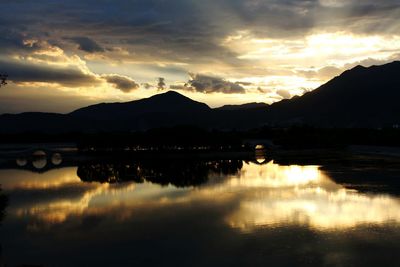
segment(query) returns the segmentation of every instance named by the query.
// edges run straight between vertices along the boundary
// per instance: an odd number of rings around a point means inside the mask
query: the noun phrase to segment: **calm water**
[[[1,261],[8,266],[28,265],[59,266],[400,266],[400,198],[382,181],[377,185],[358,181],[356,185],[336,182],[332,173],[318,166],[279,165],[272,161],[260,163],[237,160],[201,161],[179,160],[131,161],[116,163],[88,163],[63,167],[60,158],[53,165],[60,165],[58,169],[45,168],[43,161],[34,162],[31,169],[26,162],[17,162],[22,168],[0,169],[0,183],[8,201],[0,228]],[[355,174],[353,169],[337,171],[341,180],[347,177],[352,181]],[[357,175],[372,176],[370,171],[357,169]],[[397,177],[397,171],[391,170],[392,179]],[[372,172],[383,177],[386,173]]]

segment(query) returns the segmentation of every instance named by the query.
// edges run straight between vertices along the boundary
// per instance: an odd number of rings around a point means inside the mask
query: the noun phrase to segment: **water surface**
[[[364,190],[373,185],[358,181],[358,186],[363,185],[363,190],[354,189],[350,183],[336,182],[335,177],[322,166],[279,165],[272,160],[250,162],[239,160],[159,160],[155,161],[131,161],[114,163],[102,162],[89,162],[39,171],[34,168],[9,168],[0,170],[0,183],[8,201],[0,228],[3,263],[13,266],[26,264],[49,266],[268,266],[400,266],[400,198],[395,194],[382,190]],[[340,173],[341,182],[345,176],[351,181],[355,171],[343,169]],[[367,176],[370,171],[361,169],[358,174]]]

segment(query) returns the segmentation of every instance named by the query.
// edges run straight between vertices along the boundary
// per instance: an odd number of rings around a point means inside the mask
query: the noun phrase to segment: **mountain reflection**
[[[165,186],[170,185],[178,187],[198,186],[207,182],[211,173],[223,175],[233,175],[239,172],[243,165],[242,160],[227,160],[209,161],[187,160],[175,161],[177,160],[163,160],[159,161],[144,161],[124,164],[118,163],[98,163],[79,165],[77,175],[85,182],[115,183],[128,182],[142,183],[145,181]]]

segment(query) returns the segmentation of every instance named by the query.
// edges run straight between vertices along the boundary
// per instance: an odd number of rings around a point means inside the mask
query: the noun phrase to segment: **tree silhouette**
[[[78,167],[77,174],[80,179],[85,182],[118,183],[132,181],[138,183],[142,183],[145,181],[165,186],[169,185],[173,185],[177,187],[184,187],[199,186],[207,182],[210,173],[214,173],[226,175],[231,175],[239,172],[243,165],[242,160],[218,160],[210,161],[190,160],[170,160],[148,161],[140,161],[133,163],[89,163],[83,164]]]
[[[0,74],[0,87],[3,86],[5,86],[7,84],[7,80],[8,76],[7,74]]]

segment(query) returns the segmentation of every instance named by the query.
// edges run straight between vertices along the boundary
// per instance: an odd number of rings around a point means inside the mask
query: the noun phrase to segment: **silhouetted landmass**
[[[347,168],[335,166],[335,168],[328,166],[323,168],[326,173],[328,174],[331,179],[349,189],[353,189],[359,192],[372,193],[385,193],[400,196],[400,183],[398,165],[392,168],[386,164],[381,165],[379,161],[377,161],[370,163],[371,165],[362,167],[355,165]]]
[[[152,129],[144,132],[126,133],[113,133],[93,134],[81,135],[78,142],[78,148],[82,151],[86,151],[93,147],[99,150],[111,147],[115,150],[123,150],[127,148],[139,148],[143,147],[152,149],[163,150],[191,150],[195,149],[202,150],[242,150],[242,136],[238,133],[231,132],[209,131],[197,127],[185,126],[176,126],[176,127]]]
[[[145,131],[127,132],[70,133],[58,134],[25,133],[17,134],[0,134],[0,143],[6,144],[15,143],[52,143],[75,142],[81,152],[90,152],[92,148],[96,151],[107,151],[112,150],[118,152],[143,148],[154,149],[158,151],[178,149],[184,151],[202,150],[215,151],[253,151],[255,143],[269,141],[278,147],[294,149],[309,148],[342,148],[352,145],[395,146],[400,146],[400,129],[389,128],[377,129],[349,128],[321,128],[302,126],[296,126],[285,128],[264,127],[246,131],[229,131],[207,130],[201,128],[188,126],[165,127]],[[253,144],[248,145],[249,139]]]
[[[176,92],[168,92],[144,99],[123,103],[105,103],[91,106],[77,110],[69,114],[31,113],[25,113],[14,115],[6,114],[0,116],[0,133],[55,133],[62,134],[74,132],[80,133],[129,132],[145,131],[151,129],[187,125],[209,130],[220,130],[227,131],[238,130],[242,131],[257,128],[283,128],[295,126],[306,126],[322,128],[384,128],[399,127],[400,123],[400,91],[397,87],[400,83],[400,61],[384,65],[366,68],[359,66],[345,72],[317,89],[302,96],[270,105],[255,103],[236,106],[226,106],[212,110],[205,104],[194,101]]]
[[[96,129],[101,130],[103,126],[99,123],[89,120],[83,120],[75,118],[63,114],[32,112],[25,112],[27,113],[15,114],[4,114],[0,116],[0,122],[2,126],[0,129],[0,133],[38,133],[45,134],[58,133],[56,134],[71,132],[79,132],[85,129]],[[103,129],[107,129],[105,125]]]
[[[267,127],[253,131],[249,136],[267,138],[272,140],[275,144],[283,147],[292,149],[301,148],[342,148],[351,145],[365,145],[388,146],[400,146],[400,129],[387,128],[383,129],[348,128],[320,128],[304,126],[295,126],[288,128],[269,128]]]
[[[211,161],[185,160],[171,160],[166,159],[159,160],[118,163],[89,163],[83,164],[78,167],[77,175],[85,182],[117,183],[126,182],[131,182],[142,183],[145,181],[165,186],[172,185],[179,187],[198,186],[207,182],[211,173],[227,175],[233,175],[238,173],[241,169],[243,165],[242,160],[219,160]]]
[[[253,102],[255,103],[248,103],[240,105],[225,105],[214,110],[226,110],[230,111],[235,110],[241,110],[260,109],[265,109],[270,106],[269,105],[265,103],[259,103]]]
[[[270,109],[266,118],[269,123],[273,125],[283,125],[304,124],[322,127],[348,127],[352,128],[356,127],[373,128],[396,125],[400,124],[400,107],[399,103],[400,93],[399,87],[400,81],[400,62],[394,62],[380,66],[373,66],[368,68],[359,66],[347,71],[315,90],[305,94],[301,97],[297,97],[290,100],[286,100],[273,104]]]
[[[0,187],[0,223],[3,219],[5,214],[5,210],[8,203],[8,199],[7,196],[5,196]]]
[[[210,111],[211,109],[205,104],[193,100],[173,91],[169,91],[169,92],[153,96],[149,98],[123,103],[105,103],[94,105],[77,110],[69,114],[70,115],[75,118],[81,118],[99,120],[124,120],[129,119],[141,121],[141,116],[146,116],[146,114],[159,114],[161,113],[168,114],[172,113],[176,116],[182,116],[182,120],[186,116]]]

